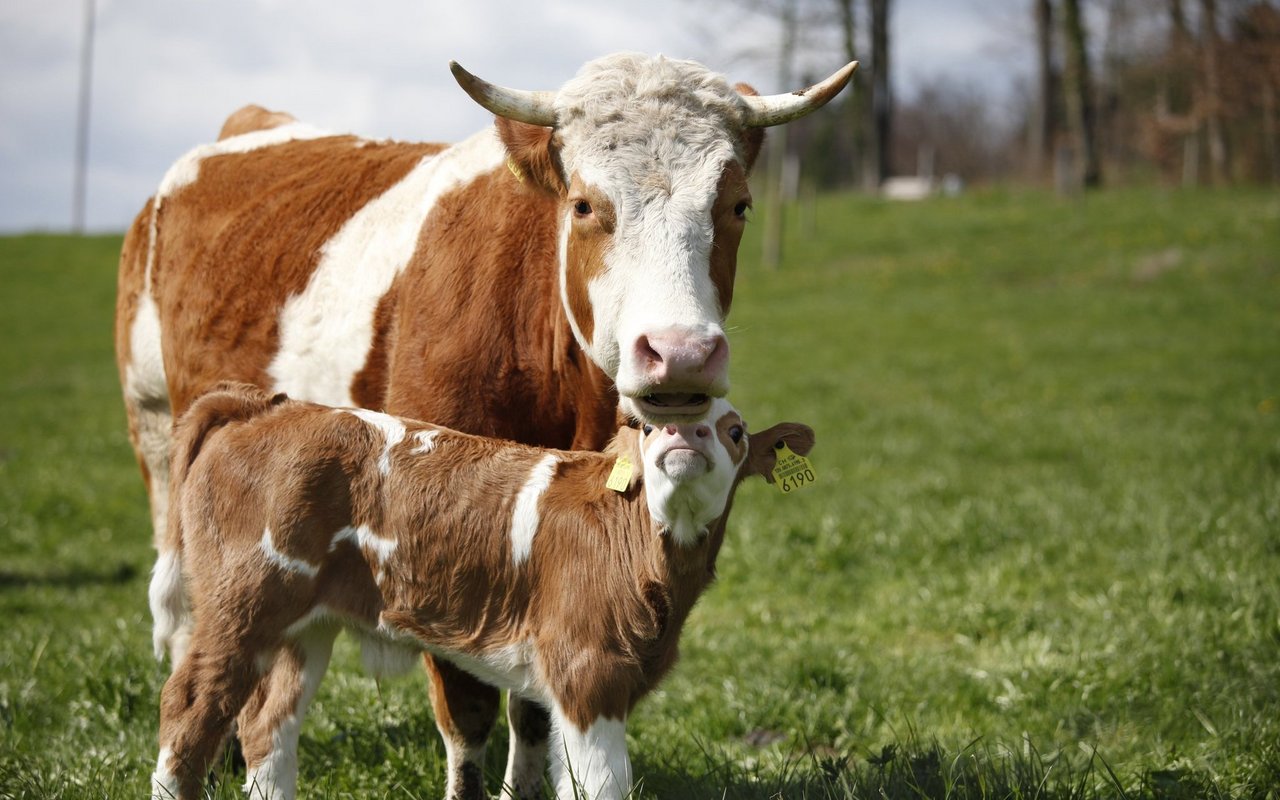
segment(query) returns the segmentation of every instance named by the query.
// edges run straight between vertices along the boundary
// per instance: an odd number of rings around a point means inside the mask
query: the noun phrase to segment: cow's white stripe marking
[[[373,552],[380,566],[386,562],[394,552],[398,544],[395,539],[385,538],[377,535],[367,526],[362,525],[357,527],[345,527],[338,531],[331,542],[328,552],[333,552],[338,544],[343,541],[351,541],[364,550],[369,550]]]
[[[511,532],[513,564],[519,565],[530,558],[533,541],[540,522],[539,501],[553,479],[559,459],[555,454],[547,454],[533,468],[523,487],[517,495],[512,516]]]
[[[270,563],[285,571],[300,574],[310,578],[318,576],[319,568],[306,562],[286,555],[277,550],[272,541],[272,534],[269,527],[264,530],[260,544],[260,548]]]
[[[417,455],[429,453],[433,451],[435,447],[437,438],[440,432],[439,430],[427,430],[415,432],[415,438],[419,445],[411,450],[411,454]]]
[[[403,179],[357,212],[321,249],[319,261],[305,290],[287,301],[280,315],[280,348],[268,369],[276,391],[287,391],[291,396],[337,406],[355,405],[350,388],[355,375],[363,368],[373,341],[375,312],[378,304],[413,255],[424,220],[442,195],[502,165],[506,154],[492,127],[434,156],[426,156]]]
[[[399,419],[386,414],[365,409],[352,409],[348,412],[380,430],[384,436],[384,446],[378,462],[379,471],[384,475],[390,474],[390,453],[393,447],[401,442],[405,437],[407,432],[406,427]]]

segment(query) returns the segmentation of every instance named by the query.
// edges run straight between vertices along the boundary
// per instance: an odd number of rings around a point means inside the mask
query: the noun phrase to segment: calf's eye
[[[588,201],[579,199],[574,204],[574,212],[579,217],[585,217],[591,215],[592,211],[592,206]]]
[[[653,432],[654,428],[652,425],[645,424],[642,429],[644,435],[647,436]]]
[[[734,214],[740,219],[745,219],[747,211],[751,208],[750,203],[746,201],[740,201],[734,208]]]
[[[744,435],[744,431],[742,427],[737,425],[735,425],[730,428],[728,432],[731,439],[734,443],[739,443]]]

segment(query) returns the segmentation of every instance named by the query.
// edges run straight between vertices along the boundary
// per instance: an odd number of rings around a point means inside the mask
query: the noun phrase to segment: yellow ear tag
[[[523,183],[524,177],[523,173],[520,167],[516,164],[512,158],[508,157],[506,164],[509,170],[517,180],[519,182]]]
[[[785,442],[780,442],[776,449],[776,464],[772,471],[774,483],[783,494],[788,494],[796,490],[810,486],[817,479],[811,461],[806,457],[793,452]]]
[[[620,456],[615,463],[611,472],[606,482],[606,487],[617,492],[625,492],[629,486],[633,472],[633,465],[627,456]]]

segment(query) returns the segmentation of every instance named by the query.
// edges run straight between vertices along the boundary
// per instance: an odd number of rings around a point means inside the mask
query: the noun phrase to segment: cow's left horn
[[[479,105],[499,116],[518,121],[543,126],[553,126],[557,120],[553,104],[555,93],[546,91],[529,91],[512,89],[491,84],[471,74],[455,61],[450,61],[450,69],[457,82]]]
[[[822,107],[845,87],[859,63],[854,60],[823,81],[807,88],[790,93],[765,96],[742,95],[742,99],[747,103],[749,110],[745,123],[747,127],[768,127],[787,123],[804,116]]]

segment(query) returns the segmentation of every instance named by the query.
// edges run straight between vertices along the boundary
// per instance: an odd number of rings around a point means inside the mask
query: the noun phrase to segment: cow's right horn
[[[518,121],[541,126],[553,126],[556,122],[556,115],[553,104],[555,93],[546,91],[532,91],[512,89],[491,84],[471,74],[455,61],[450,61],[450,69],[457,82],[479,105],[499,116]]]

